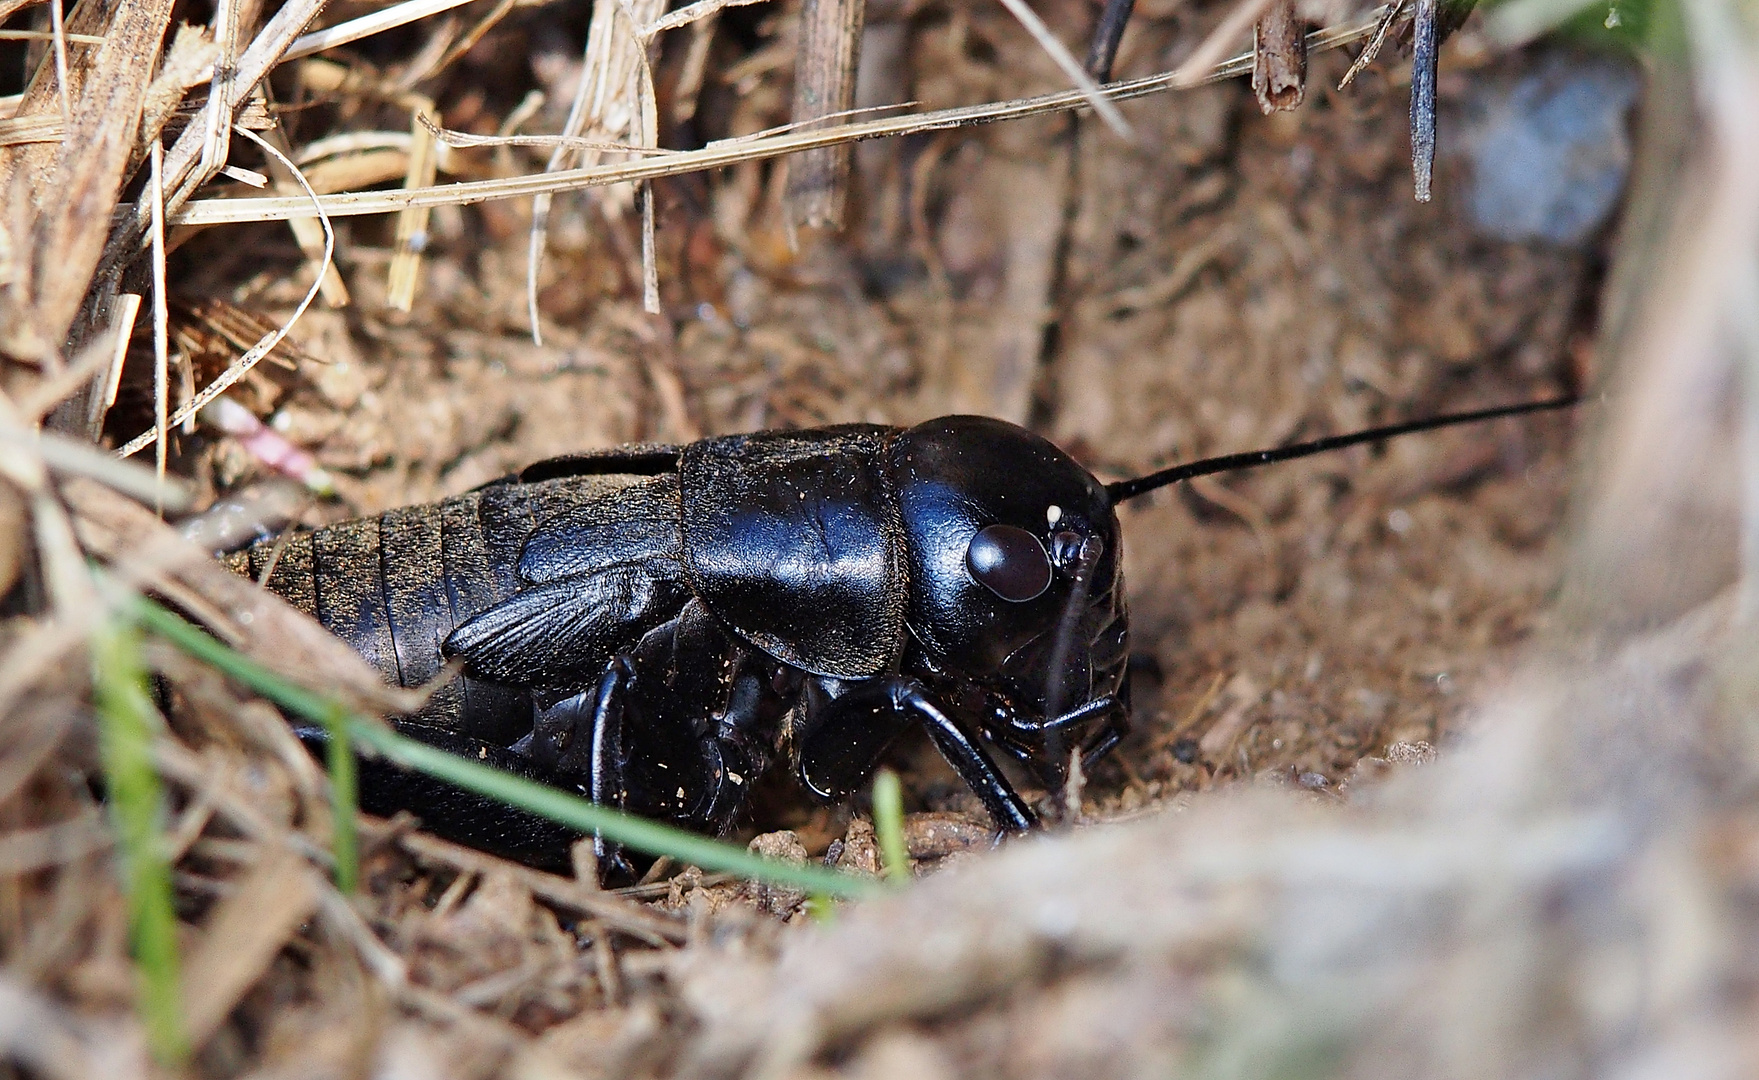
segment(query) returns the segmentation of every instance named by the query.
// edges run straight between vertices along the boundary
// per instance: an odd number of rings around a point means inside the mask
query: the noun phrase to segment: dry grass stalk
[[[0,30],[0,40],[23,41],[54,41],[57,35],[53,30],[48,32],[37,30]],[[59,36],[66,44],[101,44],[104,39],[101,35],[91,34],[74,34],[63,31]]]
[[[259,858],[208,916],[202,934],[186,961],[184,985],[185,1028],[191,1041],[199,1046],[206,1041],[318,906],[321,889],[314,884],[312,868],[299,856],[269,844],[258,844]]]
[[[470,181],[416,190],[348,193],[324,196],[318,205],[331,217],[397,212],[409,206],[467,205],[494,199],[527,197],[698,172],[849,142],[913,135],[1069,111],[1087,106],[1085,98],[1076,91],[1062,91],[1002,102],[946,109],[915,115],[845,124],[819,131],[798,132],[710,145],[698,150],[658,153],[644,160],[487,181]],[[316,215],[311,201],[276,197],[196,200],[171,216],[173,225],[208,225],[285,219]],[[1123,101],[1239,76],[1250,71],[1252,54],[1243,54],[1192,76],[1175,71],[1109,85],[1100,91],[1112,101]],[[1378,9],[1366,19],[1308,35],[1309,52],[1343,46],[1372,34],[1380,13]]]
[[[667,31],[684,27],[707,24],[712,25],[711,17],[730,7],[748,6],[765,0],[696,0],[661,16],[643,27],[641,36],[650,40]]]
[[[119,1055],[98,1055],[88,1048],[97,1032],[85,1032],[70,1013],[39,992],[8,977],[0,976],[0,1052],[4,1057],[54,1080],[75,1080],[101,1074],[104,1066],[115,1067],[124,1064]]]
[[[254,862],[262,849],[275,850],[290,849],[319,866],[328,866],[327,834],[320,840],[294,830],[255,804],[223,761],[198,754],[175,739],[165,738],[155,748],[155,766],[169,780],[197,794],[219,819],[253,845],[251,858],[239,861]],[[322,791],[303,785],[301,795],[316,808],[324,801]],[[322,814],[310,817],[309,832],[328,821]],[[175,664],[167,664],[162,670],[178,672]],[[236,699],[226,703],[236,705]]]
[[[212,21],[213,33],[216,55],[212,63],[211,95],[222,100],[230,98],[237,72],[234,62],[239,46],[243,0],[216,0]],[[199,169],[210,176],[225,167],[230,145],[230,124],[226,122],[220,110],[210,109],[205,112],[206,127]]]
[[[1294,0],[1275,0],[1260,18],[1255,27],[1252,86],[1262,111],[1267,115],[1273,112],[1293,110],[1304,101],[1307,61],[1305,33]]]
[[[659,294],[654,195],[651,183],[644,183],[636,187],[641,214],[641,272],[643,287],[643,310],[651,315],[662,315]],[[659,109],[651,57],[651,39],[641,38],[636,53],[638,64],[637,74],[638,138],[630,140],[644,147],[658,147]],[[632,26],[641,26],[638,13],[630,0],[620,0],[620,8]]]
[[[512,864],[427,834],[405,832],[397,835],[396,843],[421,861],[462,871],[480,874],[491,873],[508,875],[534,895],[559,906],[600,920],[610,927],[651,942],[682,943],[686,936],[686,927],[645,907],[599,889],[596,881],[579,881]]]
[[[1074,85],[1084,101],[1118,137],[1133,141],[1134,135],[1128,123],[1112,101],[1037,14],[1022,0],[1001,0],[1004,7],[1009,11]]]
[[[802,6],[794,76],[794,100],[791,117],[797,129],[832,114],[847,112],[854,104],[857,68],[865,13],[865,0],[806,0]],[[791,226],[838,229],[843,225],[853,150],[848,144],[812,150],[792,157],[788,162],[787,215]]]
[[[695,118],[702,88],[707,74],[709,56],[719,18],[718,10],[692,23],[690,41],[684,62],[681,67],[675,93],[674,117],[677,123],[685,123]]]
[[[124,293],[117,297],[118,308],[112,320],[115,327],[111,360],[103,381],[95,386],[88,403],[87,435],[95,444],[100,436],[105,413],[114,405],[121,382],[123,365],[126,359],[129,344],[142,302],[140,294]]]
[[[1173,75],[1172,86],[1187,87],[1198,85],[1236,42],[1254,25],[1273,0],[1239,0],[1229,13],[1202,42]]]
[[[4,218],[20,248],[15,257],[19,274],[0,295],[0,348],[19,358],[52,365],[84,300],[103,245],[102,228],[117,203],[125,171],[135,147],[136,123],[171,14],[171,0],[145,0],[120,6],[105,31],[105,44],[81,54],[81,63],[60,82],[70,92],[69,137],[56,146],[33,146],[11,151],[0,174],[5,200]],[[39,79],[27,93],[24,110],[40,111]]]
[[[27,117],[8,117],[0,120],[0,147],[30,144],[59,142],[65,136],[66,124],[60,116],[51,114],[37,114]]]
[[[420,79],[415,78],[413,71],[406,77],[406,84],[413,86],[417,82],[430,78],[466,54],[517,7],[521,0],[499,0],[494,7],[484,15],[468,30],[456,38],[433,66],[422,74]]]
[[[277,11],[239,58],[233,92],[228,98],[210,94],[205,110],[220,110],[228,125],[236,129],[238,114],[256,92],[257,85],[279,61],[300,30],[320,14],[327,0],[292,0]],[[167,211],[179,208],[213,175],[198,168],[206,139],[206,116],[201,123],[185,129],[166,154]],[[151,207],[138,200],[123,220],[113,226],[98,273],[105,278],[120,272],[121,267],[136,256],[150,223]]]
[[[12,876],[50,869],[107,849],[113,841],[99,814],[87,812],[73,818],[50,825],[12,831],[0,836],[0,876]]]
[[[155,138],[150,148],[150,184],[148,190],[152,211],[150,232],[153,287],[154,421],[152,436],[155,453],[155,476],[163,484],[168,449],[167,430],[168,397],[169,301],[165,262],[164,190],[163,179],[163,147]]]
[[[347,44],[463,6],[473,0],[403,0],[367,15],[298,37],[283,54],[282,62],[292,61]]]
[[[645,139],[644,111],[654,118],[649,123],[657,124],[657,111],[643,95],[643,72],[647,70],[646,51],[649,43],[640,30],[656,21],[664,8],[657,0],[638,0],[637,4],[618,0],[595,0],[583,61],[583,71],[561,135],[605,142],[655,145]],[[528,317],[535,344],[542,341],[537,308],[538,279],[546,238],[552,195],[563,188],[535,191],[528,249],[527,292]],[[553,150],[544,172],[555,176],[570,161],[597,162],[603,156],[597,151],[579,151],[564,145]],[[624,187],[601,195],[601,211],[620,215],[630,206],[634,192]],[[651,262],[644,258],[644,282]],[[646,85],[651,96],[651,72]]]
[[[392,310],[411,311],[420,273],[422,251],[427,247],[428,208],[412,208],[399,213],[394,241],[395,249],[389,272],[387,304]],[[431,186],[436,176],[438,152],[429,113],[435,108],[431,100],[418,103],[412,111],[411,141],[404,180],[407,188]]]
[[[213,54],[211,44],[198,28],[180,27],[173,43],[173,50],[185,45],[189,46],[181,56],[169,54],[158,75],[148,89],[141,115],[141,134],[131,163],[143,161],[151,135],[169,126],[184,124],[202,114],[205,107],[205,97],[190,101],[183,98],[185,91],[201,84],[200,76]],[[26,116],[8,116],[0,119],[0,147],[33,143],[59,143],[66,135],[66,122],[57,114],[38,113]],[[237,119],[240,125],[258,131],[269,130],[276,125],[259,95],[248,101]]]
[[[1383,7],[1379,21],[1367,43],[1339,81],[1339,90],[1347,88],[1354,80],[1379,54],[1395,22],[1404,11],[1409,0],[1396,0]]]
[[[318,217],[324,239],[321,264],[313,284],[284,324],[267,334],[229,366],[225,372],[177,410],[176,415],[169,420],[171,424],[183,423],[249,373],[253,367],[278,346],[317,296],[334,259],[335,235],[328,218],[320,210]],[[294,176],[312,204],[317,205],[319,197],[293,162],[266,140],[245,128],[235,127],[235,131],[256,144],[269,156],[275,159]],[[159,436],[163,447],[162,433],[148,432],[137,437],[118,451],[119,456],[128,457],[151,444]]]
[[[50,3],[49,8],[52,29],[51,33],[57,96],[63,120],[70,123],[72,114],[69,85],[69,68],[67,54],[67,34],[63,23],[64,17],[61,5]]]
[[[499,149],[513,147],[534,147],[635,155],[666,154],[676,152],[657,147],[641,147],[623,143],[562,135],[519,135],[503,133],[492,136],[483,136],[442,128],[423,117],[422,122],[434,140],[442,146],[460,148],[491,147]],[[397,141],[388,144],[404,147],[411,141],[399,133],[363,133],[364,137]],[[529,119],[528,114],[521,119]],[[310,147],[305,154],[310,155]]]
[[[147,503],[158,502],[173,510],[187,509],[190,504],[187,489],[181,481],[173,479],[159,481],[150,470],[145,470],[131,462],[120,461],[103,450],[82,441],[53,432],[37,432],[34,426],[42,421],[40,415],[19,409],[20,423],[0,425],[0,443],[33,463],[39,463],[57,473],[96,479],[120,492]],[[107,347],[101,341],[88,349],[88,355],[101,355]]]
[[[139,132],[133,160],[137,164],[144,159],[151,144],[159,141],[164,128],[174,120],[186,124],[201,114],[200,102],[190,100],[189,91],[203,84],[220,55],[219,47],[197,27],[184,25],[178,27],[156,75],[147,90],[141,112]],[[239,120],[256,128],[271,127],[274,123],[258,98],[256,107]]]
[[[111,350],[102,340],[93,340],[83,347],[72,362],[56,372],[23,387],[15,404],[19,418],[30,423],[38,423],[82,385],[84,380],[90,379],[105,367]]]

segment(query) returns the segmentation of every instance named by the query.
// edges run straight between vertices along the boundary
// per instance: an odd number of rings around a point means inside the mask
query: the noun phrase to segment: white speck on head
[[[1062,508],[1053,504],[1047,507],[1046,516],[1048,524],[1054,526],[1059,523],[1063,515]]]
[[[684,788],[680,787],[676,790],[676,797],[681,800],[685,797],[686,793]]]
[[[728,771],[727,776],[731,783],[738,785],[743,784],[744,778],[736,772]]]

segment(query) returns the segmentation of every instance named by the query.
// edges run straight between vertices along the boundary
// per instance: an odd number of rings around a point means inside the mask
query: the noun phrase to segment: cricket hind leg
[[[725,830],[743,807],[751,780],[769,765],[777,725],[792,703],[790,678],[773,661],[731,640],[701,605],[692,600],[675,618],[647,633],[635,649],[612,657],[596,687],[540,712],[528,748],[536,763],[582,779],[596,803],[696,831],[716,834]],[[633,877],[635,865],[619,845],[601,835],[594,839],[602,877],[611,880]]]

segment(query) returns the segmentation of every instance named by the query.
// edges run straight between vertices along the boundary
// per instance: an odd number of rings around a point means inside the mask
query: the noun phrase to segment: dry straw
[[[1087,108],[1087,100],[1079,91],[1061,91],[1019,99],[846,124],[805,132],[794,132],[715,144],[691,151],[649,153],[640,160],[549,173],[449,184],[429,188],[331,194],[313,201],[288,198],[209,199],[194,201],[171,217],[177,225],[209,225],[290,219],[323,213],[335,217],[396,212],[412,206],[466,205],[495,199],[537,196],[728,167],[742,162],[769,159],[809,149],[888,137],[899,137]],[[1213,66],[1205,75],[1179,70],[1106,85],[1100,92],[1110,101],[1124,101],[1235,77],[1250,72],[1252,55],[1246,53]],[[1307,38],[1311,52],[1347,45],[1372,33],[1378,22],[1378,10],[1368,18],[1314,32]]]

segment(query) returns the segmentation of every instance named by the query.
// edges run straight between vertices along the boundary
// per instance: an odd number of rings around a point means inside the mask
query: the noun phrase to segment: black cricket
[[[1128,733],[1128,633],[1117,504],[1194,476],[1254,467],[1412,432],[1568,406],[1563,398],[1438,417],[1262,451],[1206,459],[1107,486],[1041,436],[997,419],[952,415],[907,428],[855,425],[710,438],[684,446],[635,446],[550,460],[456,498],[296,534],[230,555],[232,568],[259,578],[273,560],[267,584],[354,646],[393,683],[413,688],[436,678],[449,657],[463,658],[463,672],[396,726],[419,740],[586,795],[595,802],[713,834],[731,827],[756,779],[782,760],[812,794],[834,801],[860,789],[896,736],[919,724],[1005,832],[1030,830],[1037,820],[991,755],[1011,756],[1052,791],[1063,784],[1076,754],[1090,768]],[[371,812],[412,811],[439,834],[540,865],[565,865],[576,832],[384,762],[363,761],[361,802]],[[623,851],[599,840],[600,870],[610,879],[633,872]]]

